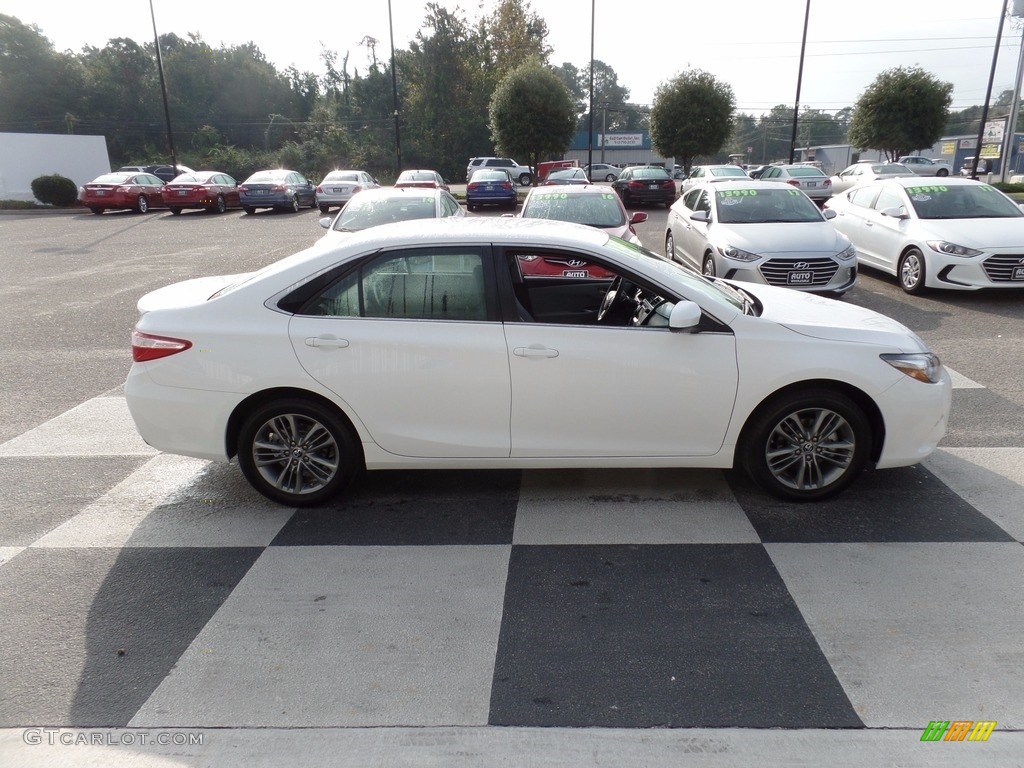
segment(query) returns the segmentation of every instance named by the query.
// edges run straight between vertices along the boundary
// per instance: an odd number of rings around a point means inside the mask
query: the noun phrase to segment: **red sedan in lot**
[[[131,210],[137,213],[145,213],[151,208],[165,208],[161,193],[164,183],[161,179],[152,174],[139,172],[115,172],[102,175],[80,187],[79,200],[95,214],[101,214],[106,210]]]
[[[201,171],[181,174],[162,188],[162,198],[165,205],[175,215],[180,214],[183,209],[204,209],[210,212],[223,213],[229,208],[237,208],[241,207],[237,181],[232,177],[220,171]]]
[[[440,174],[432,170],[406,170],[400,174],[394,185],[397,188],[409,187],[420,188],[436,188],[451,191],[447,183]]]

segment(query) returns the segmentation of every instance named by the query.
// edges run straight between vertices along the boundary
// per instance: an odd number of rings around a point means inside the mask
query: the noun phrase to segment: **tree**
[[[675,157],[689,173],[694,157],[714,154],[724,146],[731,133],[735,98],[732,88],[704,70],[692,69],[657,87],[651,112],[651,137],[654,148],[664,157]]]
[[[849,131],[850,143],[859,148],[882,150],[891,161],[916,150],[932,146],[943,134],[949,115],[953,85],[939,80],[919,67],[897,67],[882,72],[865,91],[855,105]]]
[[[483,30],[490,56],[490,66],[500,80],[518,66],[534,58],[546,64],[552,50],[546,41],[549,31],[544,19],[531,10],[529,0],[501,0],[491,16],[483,22]]]
[[[501,154],[516,158],[525,157],[528,165],[534,167],[549,155],[561,155],[571,143],[576,128],[576,112],[572,97],[558,76],[535,59],[513,70],[498,86],[491,99],[489,124],[493,141]]]

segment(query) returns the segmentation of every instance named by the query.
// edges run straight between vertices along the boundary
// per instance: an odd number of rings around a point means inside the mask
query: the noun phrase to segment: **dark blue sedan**
[[[283,169],[257,171],[238,186],[241,205],[246,214],[251,214],[260,208],[273,208],[297,212],[304,206],[311,208],[317,207],[315,186],[301,174],[295,171]]]
[[[517,203],[516,185],[508,171],[503,169],[490,168],[474,171],[467,186],[466,193],[467,210],[472,211],[483,205],[496,205],[515,210]]]

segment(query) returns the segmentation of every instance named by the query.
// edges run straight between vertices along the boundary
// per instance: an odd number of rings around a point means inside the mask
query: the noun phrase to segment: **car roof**
[[[883,179],[878,182],[890,185],[898,185],[903,187],[960,186],[979,186],[979,185],[990,186],[985,182],[964,177],[951,176],[944,177],[939,181],[932,180],[935,177],[925,177],[914,175],[916,176],[903,176]]]
[[[745,179],[736,178],[735,180],[707,181],[696,184],[690,189],[705,188],[717,192],[725,190],[738,189],[795,190],[793,186],[773,181],[765,181],[757,179]]]
[[[360,191],[354,195],[352,199],[375,199],[408,198],[438,197],[444,194],[444,190],[434,187],[380,187]]]
[[[613,195],[615,194],[611,187],[592,183],[586,184],[552,184],[531,188],[527,196],[534,194],[556,194],[581,195],[585,194],[608,195]]]

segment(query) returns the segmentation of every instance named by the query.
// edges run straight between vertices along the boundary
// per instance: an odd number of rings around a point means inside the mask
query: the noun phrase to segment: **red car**
[[[165,185],[161,191],[164,204],[175,215],[180,214],[183,209],[204,209],[210,212],[223,213],[229,208],[237,208],[241,207],[237,181],[226,173],[215,171],[201,171],[181,174]]]
[[[115,172],[102,175],[80,187],[79,200],[95,214],[101,214],[106,210],[131,210],[137,213],[145,213],[151,208],[165,208],[161,193],[165,183],[155,175],[141,172]]]
[[[449,186],[440,174],[432,170],[409,170],[401,172],[394,185],[396,188],[409,187],[434,188],[443,189],[450,192]]]

